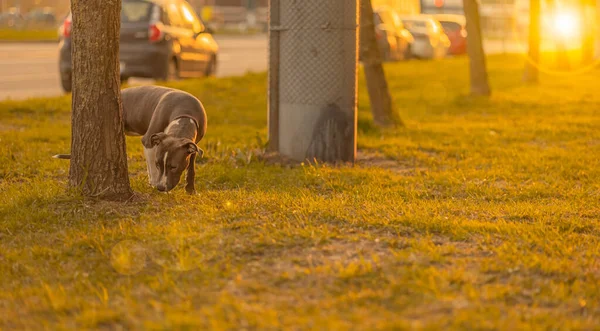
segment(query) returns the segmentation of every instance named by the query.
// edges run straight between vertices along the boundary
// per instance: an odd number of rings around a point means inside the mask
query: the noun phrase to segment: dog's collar
[[[197,120],[193,117],[189,115],[182,115],[177,117],[173,120],[176,120],[182,118],[190,118],[188,119],[194,120],[193,121],[195,125],[198,133],[200,128],[198,123]]]

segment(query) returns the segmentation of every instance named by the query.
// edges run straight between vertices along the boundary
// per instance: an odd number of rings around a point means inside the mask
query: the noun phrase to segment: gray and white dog
[[[142,143],[146,160],[150,184],[163,192],[171,191],[179,182],[183,171],[187,169],[186,182],[186,191],[192,195],[195,191],[194,181],[195,175],[194,167],[196,156],[202,157],[204,153],[196,144],[202,139],[205,134],[207,126],[207,119],[205,110],[201,102],[194,96],[186,92],[170,88],[155,86],[141,86],[122,89],[123,118],[126,136],[142,136]],[[54,155],[54,158],[69,159],[70,155]]]

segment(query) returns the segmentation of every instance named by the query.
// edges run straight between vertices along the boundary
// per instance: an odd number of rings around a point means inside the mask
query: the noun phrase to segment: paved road
[[[0,100],[9,99],[23,99],[33,97],[58,96],[62,93],[59,83],[58,66],[58,51],[57,44],[51,43],[28,43],[18,44],[6,43],[0,45]],[[252,36],[250,37],[215,37],[220,46],[218,76],[227,76],[240,75],[250,71],[264,71],[267,67],[267,41],[265,36]],[[133,79],[129,83],[136,84],[152,83],[151,80]]]
[[[8,98],[15,99],[22,99],[32,97],[57,96],[62,93],[59,85],[58,68],[58,52],[56,44],[28,44],[0,44],[0,101]],[[263,71],[267,69],[267,41],[265,35],[246,37],[216,37],[221,49],[218,76],[227,76],[240,75],[250,71]],[[519,52],[524,51],[524,45],[508,42],[490,41],[485,43],[486,53]],[[129,83],[136,84],[152,83],[151,80],[133,79]]]

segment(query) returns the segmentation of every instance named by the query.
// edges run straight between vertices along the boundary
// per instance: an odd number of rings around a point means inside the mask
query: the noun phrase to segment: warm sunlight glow
[[[555,33],[564,38],[579,38],[581,35],[580,21],[578,15],[572,12],[562,12],[556,14],[554,18],[553,25]]]

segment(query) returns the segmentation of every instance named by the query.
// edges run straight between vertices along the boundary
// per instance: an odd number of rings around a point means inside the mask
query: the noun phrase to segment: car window
[[[187,28],[192,28],[194,32],[200,32],[204,30],[204,27],[200,21],[192,7],[186,2],[182,2],[181,5],[181,11],[183,19],[185,24]]]
[[[122,23],[130,23],[147,22],[150,20],[151,12],[153,5],[152,3],[144,1],[122,1],[121,18]]]
[[[178,3],[170,3],[167,9],[167,13],[169,22],[171,26],[179,27],[183,27],[184,25],[179,8],[177,4]]]
[[[461,25],[455,22],[447,21],[442,21],[440,22],[444,30],[449,32],[453,32],[461,30]]]

